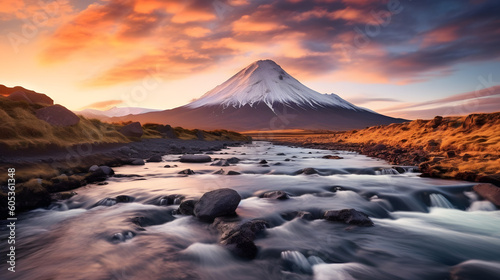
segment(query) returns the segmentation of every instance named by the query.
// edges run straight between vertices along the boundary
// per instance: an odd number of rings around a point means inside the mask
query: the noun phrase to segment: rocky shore
[[[203,152],[219,151],[230,146],[237,146],[245,142],[237,141],[214,141],[155,138],[156,139],[143,139],[137,142],[126,143],[77,145],[65,148],[57,147],[49,147],[44,150],[36,149],[11,152],[5,150],[0,157],[0,171],[6,175],[9,168],[16,168],[16,211],[20,212],[47,206],[54,200],[70,198],[74,194],[73,190],[91,183],[98,183],[103,182],[109,177],[114,175],[112,168],[125,165],[143,165],[147,162],[160,162],[162,155],[171,154],[193,154]],[[0,185],[0,211],[2,219],[6,218],[7,194],[6,178],[2,178]]]

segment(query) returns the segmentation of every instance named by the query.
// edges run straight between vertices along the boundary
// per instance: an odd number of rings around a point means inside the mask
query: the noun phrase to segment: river
[[[211,154],[212,158],[240,158],[240,163],[229,166],[212,166],[208,163],[178,163],[179,155],[165,155],[162,163],[148,163],[144,166],[126,166],[115,168],[116,174],[129,175],[109,178],[106,185],[92,184],[76,190],[77,194],[68,200],[54,204],[48,209],[37,209],[18,216],[16,243],[16,273],[8,272],[2,263],[1,279],[300,279],[447,279],[454,266],[467,264],[471,267],[500,267],[500,212],[491,203],[479,200],[472,190],[473,183],[419,177],[410,166],[394,169],[386,162],[350,152],[317,150],[274,145],[267,142],[256,142],[238,147],[233,147]],[[182,195],[186,198],[199,198],[203,193],[220,188],[233,188],[243,197],[236,211],[241,219],[265,219],[270,226],[255,241],[259,252],[254,260],[238,259],[218,243],[219,235],[210,225],[193,217],[174,214],[179,205],[166,205],[162,197],[173,194]],[[368,214],[374,223],[374,227],[359,227],[322,219],[308,220],[289,217],[293,211],[319,212],[352,208]],[[284,190],[291,196],[286,201],[258,197],[264,191]],[[113,198],[125,194],[132,202],[118,204]],[[212,173],[221,169],[242,173],[235,176]],[[132,221],[140,216],[149,223],[141,228]],[[314,168],[318,174],[297,174],[303,168]],[[184,169],[193,169],[194,175],[178,175]],[[7,232],[1,229],[1,244],[6,244]],[[323,159],[324,155],[337,155],[343,159]],[[3,245],[0,251],[4,257],[6,253]]]

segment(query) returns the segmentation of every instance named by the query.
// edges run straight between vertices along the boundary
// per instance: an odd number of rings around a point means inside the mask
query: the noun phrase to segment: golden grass
[[[124,143],[130,141],[124,136],[115,130],[114,125],[103,123],[97,120],[90,120],[80,116],[81,121],[77,125],[65,127],[60,127],[52,126],[46,122],[38,119],[35,115],[35,110],[44,106],[30,103],[12,101],[4,98],[0,98],[0,118],[2,121],[0,124],[0,143],[12,149],[37,148],[42,148],[48,145],[67,146],[84,143]]]

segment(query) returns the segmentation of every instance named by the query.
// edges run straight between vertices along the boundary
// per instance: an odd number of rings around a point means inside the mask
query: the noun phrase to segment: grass
[[[118,132],[113,125],[104,123],[97,120],[90,120],[80,116],[81,121],[77,125],[65,127],[60,127],[52,126],[46,122],[38,119],[34,112],[44,106],[37,104],[29,104],[25,102],[17,101],[12,101],[0,96],[0,118],[2,121],[0,124],[0,144],[11,149],[44,148],[50,145],[54,145],[64,147],[84,143],[121,143],[130,142],[127,138]]]
[[[340,132],[318,133],[309,133],[305,131],[296,131],[264,134],[260,135],[264,139],[301,143],[332,143],[369,145],[382,144],[395,148],[401,148],[407,150],[422,150],[428,153],[430,157],[435,157],[439,159],[437,163],[431,164],[447,170],[444,175],[451,178],[462,172],[473,171],[481,175],[488,175],[500,172],[500,112],[488,114],[472,114],[468,116],[437,118],[430,120],[416,120],[404,123],[370,127],[365,129]],[[453,150],[458,156],[448,158],[447,153]],[[468,160],[463,158],[467,154]]]

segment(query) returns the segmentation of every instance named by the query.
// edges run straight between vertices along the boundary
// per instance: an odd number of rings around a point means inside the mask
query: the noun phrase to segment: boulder
[[[151,157],[146,161],[149,162],[162,162],[162,160],[163,160],[161,155],[155,155]]]
[[[196,173],[192,170],[190,169],[187,169],[183,170],[179,172],[178,173],[178,174],[187,175],[193,175]]]
[[[7,98],[14,101],[24,101],[29,103],[33,103],[49,105],[53,105],[54,103],[52,99],[51,98],[44,94],[37,93],[32,91],[27,91],[19,90],[10,94]]]
[[[191,163],[202,163],[211,162],[212,160],[210,156],[206,155],[184,155],[180,157],[180,162]]]
[[[211,191],[204,194],[196,204],[194,210],[195,216],[204,221],[213,221],[217,217],[225,216],[234,215],[237,207],[241,200],[240,195],[234,190],[226,188]]]
[[[483,183],[473,186],[473,190],[483,198],[491,202],[498,207],[500,207],[500,187],[498,187],[492,184],[488,183]]]
[[[135,159],[131,161],[131,165],[145,165],[145,163],[143,159]]]
[[[219,160],[211,164],[211,166],[228,166],[231,164],[226,160]]]
[[[324,213],[324,219],[330,221],[334,221],[343,222],[347,224],[353,225],[366,226],[373,226],[373,223],[369,217],[365,213],[358,211],[354,209],[345,209],[341,210],[329,210]]]
[[[127,137],[136,137],[140,138],[143,134],[143,129],[140,123],[138,122],[134,122],[127,125],[126,125],[119,130],[120,133]]]
[[[276,191],[272,191],[266,192],[260,196],[262,197],[260,198],[267,198],[271,199],[284,200],[289,199],[289,195],[285,192],[280,190]]]
[[[242,222],[228,222],[224,219],[218,218],[214,222],[214,226],[221,234],[220,243],[234,254],[242,258],[249,259],[253,259],[257,256],[258,249],[254,242],[258,234],[262,233],[269,225],[265,220],[253,220],[241,223]]]
[[[241,175],[241,173],[239,172],[230,170],[230,171],[227,172],[227,175]]]
[[[80,118],[75,114],[71,111],[64,107],[60,105],[55,105],[43,108],[42,108],[35,111],[36,117],[41,120],[45,121],[50,124],[54,126],[66,127],[78,124],[80,122]]]
[[[194,208],[197,201],[195,200],[189,199],[191,200],[185,200],[181,202],[177,211],[179,214],[186,215],[194,215]]]
[[[241,161],[239,160],[241,159],[234,157],[230,158],[225,160],[230,164],[237,164]]]
[[[261,164],[267,164],[268,162],[266,160],[262,160],[258,163]]]

